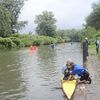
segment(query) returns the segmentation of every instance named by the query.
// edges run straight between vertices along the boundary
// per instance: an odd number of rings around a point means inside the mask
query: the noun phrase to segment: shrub
[[[9,38],[4,38],[4,43],[5,47],[9,48],[13,47],[13,43],[11,39]]]
[[[15,42],[16,46],[22,46],[22,44],[23,44],[19,38],[15,37],[10,37],[10,38],[13,42],[14,44]]]

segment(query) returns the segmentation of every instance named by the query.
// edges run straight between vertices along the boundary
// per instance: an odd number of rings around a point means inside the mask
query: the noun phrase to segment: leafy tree
[[[10,35],[11,31],[11,15],[7,9],[6,9],[2,6],[0,6],[0,37],[4,37],[8,36],[8,32]]]
[[[82,35],[82,30],[71,29],[68,29],[64,30],[57,30],[57,34],[56,35],[61,37],[64,41],[74,41],[78,42],[81,41]]]
[[[56,18],[55,20],[54,16],[52,12],[44,11],[43,13],[37,16],[36,17],[35,23],[37,24],[36,32],[40,35],[53,36],[56,32],[55,33],[56,29],[56,24],[55,26]]]
[[[85,29],[84,30],[83,34],[84,38],[87,37],[90,39],[94,38],[94,35],[97,33],[95,28],[93,27],[88,27]]]
[[[16,31],[17,32],[23,28],[23,26],[24,28],[27,23],[28,25],[28,22],[26,21],[21,21],[17,22],[17,23],[15,27]]]
[[[71,41],[79,42],[81,39],[81,34],[82,36],[81,31],[82,30],[71,29],[68,33],[68,35],[66,35],[70,38],[70,42]]]
[[[96,29],[100,29],[100,1],[99,1],[95,3],[94,2],[92,6],[93,10],[90,14],[91,15],[87,16],[86,21],[86,27],[89,26],[95,27]]]
[[[12,33],[16,32],[15,31],[15,29],[19,15],[22,7],[23,7],[24,4],[25,3],[23,2],[27,0],[3,0],[0,2],[0,6],[1,5],[7,9],[11,14],[11,25]]]
[[[89,27],[91,26],[88,27],[84,29],[83,28],[82,34],[82,38],[85,39],[85,37],[88,37],[90,43],[94,42],[94,41],[96,38],[96,34],[98,33],[94,27]]]

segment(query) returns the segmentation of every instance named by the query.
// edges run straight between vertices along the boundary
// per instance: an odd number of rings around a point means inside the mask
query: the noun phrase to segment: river
[[[7,50],[0,51],[0,100],[63,100],[67,99],[65,98],[61,89],[61,85],[60,81],[61,75],[62,77],[61,70],[62,66],[67,62],[65,61],[69,58],[71,58],[77,63],[82,64],[82,52],[79,43],[73,43],[72,45],[69,43],[65,43],[63,44],[59,44],[54,48],[49,47],[51,46],[39,46],[37,50],[33,52],[29,48],[25,48],[17,50]]]

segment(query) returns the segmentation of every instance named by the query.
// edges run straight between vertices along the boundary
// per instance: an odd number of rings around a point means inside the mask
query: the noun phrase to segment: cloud
[[[42,14],[42,12],[46,10],[51,11],[52,11],[54,15],[57,20],[57,24],[56,22],[57,27],[61,29],[72,28],[81,28],[84,21],[86,17],[87,16],[88,16],[92,9],[91,8],[91,4],[97,0],[29,0],[27,1],[26,1],[24,6],[22,10],[20,15],[19,20],[26,20],[30,23],[21,31],[24,33],[31,32],[29,31],[35,32],[35,30],[36,24],[35,26],[34,21],[36,17],[36,15]]]

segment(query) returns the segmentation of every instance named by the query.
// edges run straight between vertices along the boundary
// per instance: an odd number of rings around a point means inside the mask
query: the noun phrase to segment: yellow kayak
[[[61,80],[62,88],[64,93],[67,97],[68,99],[72,99],[71,98],[74,93],[76,86],[77,83],[76,80],[69,80],[71,81],[67,80],[62,80],[64,79]]]

